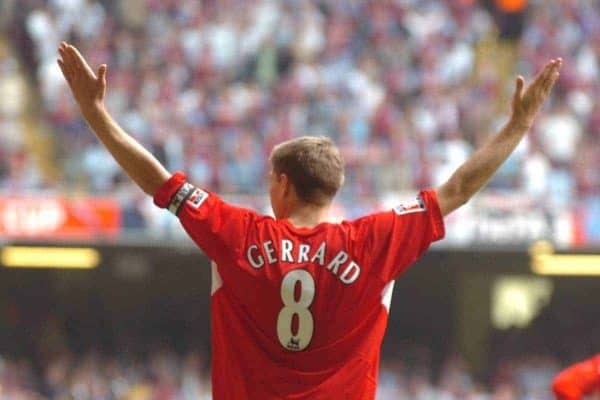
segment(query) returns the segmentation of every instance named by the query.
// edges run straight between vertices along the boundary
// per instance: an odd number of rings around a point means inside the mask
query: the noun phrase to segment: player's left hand
[[[57,61],[60,68],[75,98],[83,112],[96,107],[103,107],[106,93],[106,76],[107,66],[104,64],[98,68],[97,76],[80,53],[75,47],[63,41],[58,49],[60,57]]]
[[[549,95],[553,87],[559,76],[559,72],[562,65],[562,59],[558,58],[550,61],[546,65],[538,74],[532,83],[524,90],[524,78],[520,75],[516,81],[516,87],[512,102],[512,114],[511,118],[512,122],[527,129],[531,127],[537,113]]]

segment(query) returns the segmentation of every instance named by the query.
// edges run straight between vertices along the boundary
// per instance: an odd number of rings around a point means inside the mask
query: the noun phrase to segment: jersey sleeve
[[[559,373],[552,382],[552,388],[558,400],[581,400],[583,396],[591,394],[600,389],[600,354],[590,359],[576,364]]]
[[[256,215],[254,211],[234,206],[224,201],[214,193],[195,187],[186,181],[185,175],[178,171],[158,189],[154,197],[154,203],[161,208],[165,208],[178,217],[182,225],[190,237],[205,253],[209,258],[218,263],[239,254],[247,234],[249,225]]]
[[[444,222],[438,203],[435,191],[431,190],[426,190],[420,192],[415,200],[399,205],[392,210],[373,214],[363,218],[358,227],[359,238],[364,238],[365,245],[363,252],[367,255],[371,269],[384,281],[388,282],[395,279],[425,252],[432,242],[442,239],[445,234]]]

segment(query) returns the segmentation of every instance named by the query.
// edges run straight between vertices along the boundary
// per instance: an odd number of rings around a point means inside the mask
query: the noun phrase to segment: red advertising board
[[[67,198],[55,196],[34,195],[36,196],[14,196],[0,197],[0,237],[26,239],[68,239],[83,240],[114,236],[119,233],[121,222],[120,205],[115,200],[100,198]]]

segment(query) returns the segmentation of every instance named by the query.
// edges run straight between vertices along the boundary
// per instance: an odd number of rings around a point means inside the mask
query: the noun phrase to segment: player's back
[[[212,321],[213,381],[213,396],[216,400],[231,399],[374,399],[378,367],[380,344],[384,333],[393,280],[427,249],[431,242],[443,236],[443,223],[434,191],[424,191],[414,203],[352,221],[336,224],[323,223],[308,229],[296,228],[288,221],[261,216],[250,210],[232,206],[215,195],[179,182],[175,175],[158,193],[154,200],[177,214],[187,232],[213,261]]]
[[[229,385],[218,398],[273,399],[277,398],[330,399],[334,392],[338,398],[372,398],[375,389],[379,347],[385,328],[387,314],[382,304],[382,292],[387,283],[372,276],[363,267],[370,259],[354,224],[321,224],[311,229],[296,229],[288,222],[262,217],[251,225],[240,254],[246,255],[237,261],[238,265],[220,265],[214,267],[213,281],[222,282],[214,287],[213,308],[214,351],[219,355],[213,366],[217,388]],[[231,385],[235,381],[237,395],[231,396]]]

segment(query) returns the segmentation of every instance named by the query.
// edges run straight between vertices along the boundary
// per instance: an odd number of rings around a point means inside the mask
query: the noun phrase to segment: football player
[[[276,145],[270,156],[270,199],[275,218],[261,215],[252,210],[227,203],[216,193],[188,181],[183,172],[170,173],[144,148],[120,128],[105,108],[107,65],[101,65],[95,73],[75,47],[62,42],[58,62],[84,117],[96,135],[132,180],[160,206],[176,215],[189,235],[213,262],[213,284],[211,304],[212,364],[213,397],[217,400],[313,399],[318,400],[345,399],[369,400],[375,397],[381,343],[385,330],[394,280],[425,252],[431,243],[444,237],[444,217],[465,203],[486,184],[523,138],[559,76],[562,60],[552,59],[526,88],[522,77],[517,77],[511,115],[505,126],[475,153],[440,187],[421,191],[414,200],[391,209],[370,214],[356,220],[337,223],[327,222],[329,208],[344,179],[344,164],[339,151],[329,139],[318,137],[301,137]]]
[[[580,400],[587,396],[595,394],[597,396],[600,389],[600,353],[598,355],[573,365],[560,372],[555,378],[552,383],[552,388],[558,400]]]

